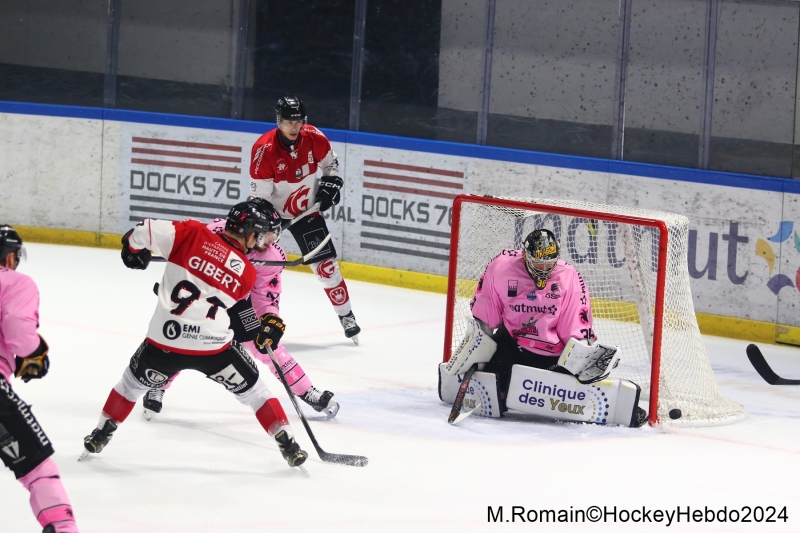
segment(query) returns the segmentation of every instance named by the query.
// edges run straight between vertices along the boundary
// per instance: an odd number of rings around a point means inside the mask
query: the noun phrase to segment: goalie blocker
[[[514,364],[506,403],[507,409],[563,421],[640,427],[647,418],[642,417],[638,408],[641,387],[630,381],[617,379],[607,379],[590,384],[581,384],[574,376],[520,365]],[[497,397],[497,388],[495,374],[477,371],[473,374],[463,404],[470,408],[481,402],[483,407],[474,413],[483,416],[497,418],[501,417]],[[442,362],[439,366],[439,396],[442,401],[452,404],[461,381],[459,376],[452,376],[445,370],[446,364]]]

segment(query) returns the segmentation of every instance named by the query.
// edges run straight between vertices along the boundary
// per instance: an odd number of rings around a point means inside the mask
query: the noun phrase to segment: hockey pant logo
[[[207,377],[225,386],[228,391],[236,393],[248,386],[248,384],[244,377],[235,369],[233,365],[229,365],[215,374],[210,375]]]
[[[164,384],[169,378],[168,376],[162,373],[152,369],[147,369],[145,372],[144,378],[139,380],[145,385],[152,386],[159,386]]]
[[[245,363],[254,371],[258,373],[257,367],[253,359],[245,346],[239,343],[232,343],[231,346]]]

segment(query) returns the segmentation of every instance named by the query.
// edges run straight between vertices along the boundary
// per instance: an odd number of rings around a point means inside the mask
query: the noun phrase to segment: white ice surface
[[[28,402],[54,444],[57,460],[82,532],[232,532],[543,531],[800,531],[800,387],[767,385],[749,365],[743,341],[704,337],[722,392],[745,405],[748,417],[739,424],[714,428],[670,430],[651,428],[635,429],[528,421],[519,416],[498,420],[472,416],[457,427],[445,423],[450,408],[437,398],[437,364],[441,359],[445,298],[441,295],[348,281],[356,316],[363,329],[358,347],[346,339],[320,285],[308,274],[285,272],[281,312],[287,323],[285,343],[319,388],[334,390],[342,408],[335,420],[324,421],[312,410],[305,410],[320,445],[328,452],[368,455],[370,462],[365,469],[321,463],[278,381],[268,374],[267,383],[283,404],[302,446],[309,452],[308,479],[286,465],[252,413],[223,388],[190,371],[183,373],[165,396],[164,412],[153,422],[145,422],[138,405],[105,451],[78,464],[83,438],[95,425],[102,405],[144,335],[156,301],[151,289],[164,267],[154,264],[145,272],[127,270],[112,250],[31,244],[21,270],[35,278],[41,293],[41,332],[51,345],[51,372],[45,379],[27,384],[14,380],[15,390]],[[594,505],[623,509],[736,508],[743,506],[787,507],[788,521],[768,524],[708,524],[624,523],[567,524],[487,523],[487,506],[503,506],[508,520],[513,505],[531,509],[584,509]],[[39,533],[27,502],[28,494],[7,470],[0,486],[0,532]],[[800,350],[763,344],[764,355],[780,375],[800,379]]]

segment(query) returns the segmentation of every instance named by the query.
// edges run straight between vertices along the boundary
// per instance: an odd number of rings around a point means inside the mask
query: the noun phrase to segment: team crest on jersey
[[[508,280],[508,285],[507,296],[510,297],[515,297],[517,296],[518,286],[518,280]]]
[[[314,163],[313,156],[312,152],[310,150],[308,153],[308,163],[312,164]]]
[[[536,326],[537,319],[531,316],[528,321],[522,325],[522,327],[511,332],[515,338],[526,338],[530,339],[535,337],[539,335],[538,329]]]
[[[277,171],[280,172],[284,171],[287,167],[286,163],[282,160],[280,160],[277,165]]]
[[[526,295],[526,297],[529,301],[533,301],[537,299],[537,295],[535,291],[532,291]]]
[[[245,262],[231,250],[225,263],[225,267],[240,276],[243,274],[245,267]]]
[[[308,197],[310,190],[307,186],[303,186],[292,193],[287,199],[283,207],[283,211],[287,214],[293,217],[298,215],[307,209],[309,201]]]

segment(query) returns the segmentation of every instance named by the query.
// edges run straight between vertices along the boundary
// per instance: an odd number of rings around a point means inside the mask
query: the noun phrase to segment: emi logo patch
[[[237,255],[232,251],[231,251],[225,263],[225,267],[239,276],[243,274],[245,267],[245,262]]]
[[[181,327],[179,323],[173,320],[169,320],[163,325],[162,332],[164,337],[170,340],[175,340],[180,336],[181,332]]]

